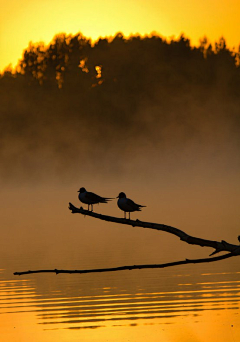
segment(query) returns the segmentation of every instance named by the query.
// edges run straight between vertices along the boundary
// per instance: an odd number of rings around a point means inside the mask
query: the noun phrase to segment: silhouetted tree
[[[189,39],[182,35],[177,39],[168,41],[156,34],[145,36],[133,35],[127,38],[120,33],[108,38],[101,38],[94,44],[80,33],[73,36],[62,33],[55,36],[51,43],[47,46],[42,43],[35,44],[31,43],[24,52],[16,70],[8,69],[0,75],[1,126],[3,131],[1,138],[0,156],[10,165],[11,154],[17,155],[20,165],[24,165],[24,157],[32,161],[30,150],[43,155],[43,150],[50,149],[55,159],[71,156],[71,146],[80,135],[82,144],[77,146],[79,157],[91,152],[96,158],[101,158],[113,144],[119,154],[124,153],[134,146],[133,141],[146,141],[157,149],[167,127],[177,127],[179,122],[188,136],[192,136],[208,123],[208,112],[217,123],[219,116],[218,110],[213,110],[211,103],[215,101],[224,112],[222,115],[230,122],[232,127],[239,127],[240,83],[239,52],[228,48],[225,39],[221,38],[213,47],[204,36],[198,47],[192,47]],[[15,144],[10,153],[8,148],[11,144]],[[193,104],[198,111],[192,109]]]

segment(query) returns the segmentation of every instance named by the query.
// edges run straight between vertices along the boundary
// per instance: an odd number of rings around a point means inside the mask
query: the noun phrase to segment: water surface
[[[78,204],[71,189],[53,190],[39,189],[35,191],[21,191],[22,199],[18,202],[11,191],[5,193],[2,210],[2,226],[0,288],[0,321],[1,341],[37,341],[146,341],[151,335],[151,341],[188,341],[195,342],[211,340],[213,342],[238,341],[240,336],[239,312],[240,300],[240,273],[238,257],[209,264],[187,265],[163,269],[138,270],[89,274],[38,274],[14,276],[12,272],[42,269],[82,269],[110,267],[139,264],[160,263],[181,260],[185,258],[207,257],[211,249],[187,245],[174,236],[165,233],[133,227],[120,227],[116,224],[103,222],[76,214],[72,215],[68,209],[67,199]],[[184,217],[179,212],[170,220],[165,219],[172,214],[167,207],[163,214],[156,211],[153,222],[169,223],[179,220],[179,228],[183,228]],[[201,232],[201,222],[192,224],[194,220],[185,219],[185,231],[189,232],[193,229],[192,235],[211,239],[211,230]],[[99,207],[95,210],[121,216],[114,207]],[[237,232],[228,231],[229,236],[235,236]],[[213,233],[216,234],[216,227],[212,225]],[[158,216],[164,216],[161,222]],[[227,240],[233,243],[237,241]]]

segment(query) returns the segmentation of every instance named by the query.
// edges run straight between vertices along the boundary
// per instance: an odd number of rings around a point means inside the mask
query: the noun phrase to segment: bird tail
[[[137,211],[141,211],[142,208],[147,206],[142,205],[138,205],[138,207]]]
[[[101,202],[102,203],[107,203],[113,199],[114,198],[103,198]]]

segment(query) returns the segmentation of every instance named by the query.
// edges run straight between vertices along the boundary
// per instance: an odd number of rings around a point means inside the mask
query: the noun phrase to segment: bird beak
[[[80,192],[80,190],[76,191],[79,192]]]
[[[119,198],[119,196],[115,197],[118,198]]]

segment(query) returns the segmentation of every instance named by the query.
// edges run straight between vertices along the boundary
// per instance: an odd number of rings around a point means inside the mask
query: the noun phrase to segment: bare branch
[[[58,274],[63,273],[70,273],[68,274],[77,273],[81,274],[86,273],[108,272],[117,271],[128,270],[143,269],[162,268],[180,265],[187,264],[204,263],[208,262],[212,262],[221,260],[236,256],[236,255],[232,253],[229,253],[224,255],[212,258],[196,259],[191,259],[193,260],[188,259],[180,261],[168,263],[160,264],[139,265],[125,266],[110,268],[95,269],[83,270],[60,270],[56,269],[52,270],[42,270],[19,272],[15,272],[14,275],[21,275],[37,273],[54,273]]]
[[[99,214],[91,211],[85,210],[81,207],[80,209],[74,206],[73,204],[69,203],[69,209],[74,213],[79,213],[85,216],[90,216],[99,219],[107,221],[114,222],[119,224],[130,225],[134,227],[148,228],[167,232],[174,235],[178,236],[181,240],[193,245],[198,245],[202,247],[211,247],[215,249],[215,250],[211,255],[224,251],[230,252],[236,255],[240,255],[240,246],[227,243],[226,241],[221,241],[221,242],[210,240],[203,239],[191,236],[187,234],[183,231],[174,227],[162,224],[146,222],[138,220],[131,220],[123,218],[119,218],[111,216]]]
[[[217,241],[208,240],[194,237],[187,234],[181,230],[167,225],[147,222],[144,222],[137,219],[136,221],[123,218],[119,218],[111,216],[106,215],[102,215],[91,211],[85,210],[81,207],[80,209],[69,203],[69,209],[74,213],[79,213],[85,216],[91,216],[103,220],[112,222],[144,228],[148,228],[153,229],[164,231],[177,236],[182,240],[190,244],[214,248],[215,250],[211,255],[215,254],[222,251],[226,251],[230,253],[228,253],[217,257],[200,259],[187,259],[180,261],[162,264],[137,265],[116,267],[112,268],[93,269],[85,270],[60,270],[56,269],[52,270],[40,270],[19,272],[15,272],[14,275],[20,275],[36,273],[77,273],[81,274],[85,273],[108,272],[126,270],[143,269],[158,268],[162,268],[186,264],[191,264],[211,262],[217,261],[229,258],[235,256],[240,255],[240,246],[227,243],[226,241],[217,242]]]

